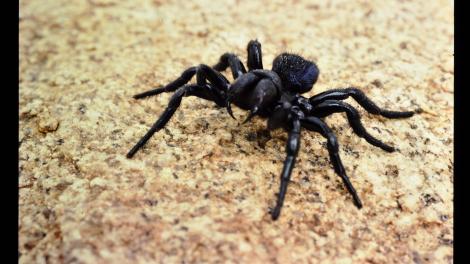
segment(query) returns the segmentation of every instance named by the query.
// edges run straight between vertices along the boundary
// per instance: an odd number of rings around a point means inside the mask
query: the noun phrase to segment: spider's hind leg
[[[134,95],[133,98],[138,99],[140,99],[155,95],[157,95],[164,92],[168,92],[175,91],[175,90],[189,82],[194,75],[195,75],[197,71],[197,67],[191,67],[186,70],[175,80],[166,85],[167,86],[160,87]]]
[[[318,132],[327,139],[327,147],[330,157],[331,162],[333,165],[335,171],[342,179],[347,189],[352,196],[354,203],[359,209],[362,208],[362,203],[355,189],[350,181],[342,164],[339,154],[339,145],[336,137],[331,129],[320,119],[316,117],[308,117],[301,120],[301,125],[309,130]]]
[[[173,115],[180,105],[181,101],[184,96],[195,96],[211,101],[215,102],[218,106],[225,106],[225,99],[219,96],[220,95],[214,91],[218,90],[209,85],[188,85],[180,88],[173,94],[169,101],[168,105],[164,111],[158,119],[148,131],[138,142],[127,154],[127,158],[132,158],[137,151],[145,145],[145,144],[153,135],[164,127]]]
[[[236,79],[240,76],[247,72],[246,71],[245,67],[238,57],[235,54],[231,53],[224,53],[220,58],[218,63],[212,67],[214,69],[220,72],[220,71],[224,71],[228,66],[231,69],[233,78]]]
[[[362,124],[360,120],[360,115],[356,109],[350,105],[346,103],[341,101],[331,100],[326,100],[315,107],[311,114],[317,117],[324,117],[330,115],[334,113],[342,112],[346,112],[348,120],[355,134],[356,134],[360,137],[364,138],[367,142],[388,152],[392,152],[396,149],[384,143],[378,139],[369,134]]]
[[[379,107],[371,100],[360,90],[351,86],[350,88],[338,89],[334,89],[326,91],[316,95],[309,98],[310,104],[316,105],[327,100],[344,100],[351,96],[355,100],[366,110],[370,113],[376,115],[380,115],[387,118],[407,118],[413,116],[415,112],[411,111],[392,111],[383,109]]]
[[[221,74],[208,66],[204,64],[200,64],[199,66],[191,67],[186,70],[175,80],[171,82],[165,86],[156,88],[133,96],[136,99],[140,99],[145,98],[151,96],[157,95],[164,92],[171,92],[175,91],[182,86],[188,83],[195,74],[197,78],[197,83],[200,85],[205,85],[209,81],[214,86],[218,88],[218,92],[222,95],[222,92],[226,92],[228,88],[229,83],[227,79]]]

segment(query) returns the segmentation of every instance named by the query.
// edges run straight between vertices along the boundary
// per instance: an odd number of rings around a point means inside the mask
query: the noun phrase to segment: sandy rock
[[[107,0],[73,1],[68,0],[44,1],[20,1],[19,68],[20,77],[19,178],[19,241],[20,263],[406,263],[453,263],[453,7],[449,1],[185,1],[119,1]],[[354,207],[351,198],[329,162],[324,139],[317,133],[302,131],[300,152],[279,221],[272,221],[268,212],[275,204],[287,135],[283,130],[265,134],[266,121],[256,117],[247,124],[240,124],[247,113],[234,106],[235,121],[224,110],[197,98],[187,97],[166,127],[154,136],[133,159],[126,159],[126,153],[155,121],[165,108],[171,95],[164,94],[143,100],[133,100],[132,95],[172,81],[186,68],[203,63],[213,66],[224,52],[233,52],[246,62],[246,45],[251,38],[262,42],[264,67],[270,69],[274,56],[285,51],[295,52],[315,61],[320,69],[319,80],[307,97],[333,88],[353,86],[360,88],[378,105],[393,110],[421,110],[410,119],[391,120],[369,114],[350,98],[346,101],[359,109],[364,126],[373,135],[398,148],[398,152],[386,153],[354,135],[343,113],[325,118],[336,134],[340,143],[340,154],[346,170],[364,203],[361,211]]]

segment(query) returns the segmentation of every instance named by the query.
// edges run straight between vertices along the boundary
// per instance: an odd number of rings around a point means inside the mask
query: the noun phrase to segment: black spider
[[[329,90],[308,98],[304,97],[300,94],[310,91],[318,78],[319,70],[314,63],[294,54],[284,53],[274,58],[272,70],[263,70],[261,44],[256,40],[251,40],[247,47],[248,57],[247,61],[248,73],[238,57],[232,53],[226,53],[221,56],[219,62],[212,67],[202,64],[198,66],[189,68],[183,72],[179,78],[165,86],[135,95],[134,98],[139,99],[159,94],[163,92],[174,92],[168,106],[160,117],[151,128],[129,152],[126,157],[131,158],[149,139],[156,132],[163,128],[180,105],[183,96],[195,96],[211,101],[222,107],[226,107],[230,115],[234,118],[231,108],[231,103],[250,112],[244,123],[251,119],[255,115],[268,118],[267,126],[269,130],[282,127],[289,132],[286,149],[287,156],[284,163],[276,207],[272,211],[272,219],[277,220],[285,197],[287,187],[299,148],[301,126],[308,130],[318,132],[327,139],[327,147],[335,172],[340,176],[358,208],[362,208],[362,204],[344,169],[338,152],[339,148],[335,134],[321,118],[339,112],[345,112],[353,131],[372,145],[379,147],[388,152],[393,152],[395,149],[369,134],[362,125],[358,111],[353,107],[341,100],[351,97],[370,113],[390,118],[404,118],[411,117],[415,112],[400,112],[381,109],[374,103],[361,91],[355,87]],[[235,81],[231,84],[220,72],[226,70],[229,66]],[[187,84],[195,74],[197,79],[197,84]]]

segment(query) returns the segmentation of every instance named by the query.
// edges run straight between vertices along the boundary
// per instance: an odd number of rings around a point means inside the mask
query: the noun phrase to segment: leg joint
[[[327,135],[327,144],[330,149],[335,152],[338,152],[339,150],[339,145],[336,136],[332,133],[328,134]]]

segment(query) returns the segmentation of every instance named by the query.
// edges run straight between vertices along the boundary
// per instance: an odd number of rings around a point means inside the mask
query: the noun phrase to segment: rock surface
[[[246,1],[183,1],[116,1],[110,0],[68,1],[33,1],[20,1],[20,82],[19,241],[20,263],[393,263],[453,263],[453,7],[450,1]],[[147,130],[165,107],[170,94],[139,101],[132,99],[132,95],[171,81],[186,68],[201,63],[213,65],[223,52],[233,51],[246,61],[245,45],[255,37],[263,44],[264,66],[269,69],[274,56],[284,51],[296,52],[317,62],[321,72],[319,80],[308,96],[328,89],[353,85],[359,87],[379,105],[394,110],[420,109],[421,113],[409,119],[390,120],[368,114],[352,100],[346,100],[360,109],[365,127],[374,135],[399,148],[398,153],[386,153],[354,135],[343,114],[325,118],[338,135],[343,163],[364,204],[364,209],[357,210],[329,162],[324,140],[320,135],[303,131],[300,152],[280,219],[272,222],[268,210],[274,206],[284,157],[285,133],[277,130],[268,137],[264,131],[265,120],[255,118],[250,124],[241,125],[211,103],[194,98],[186,98],[166,128],[154,136],[133,159],[126,159],[125,154]],[[234,108],[235,115],[242,120],[246,112]]]

